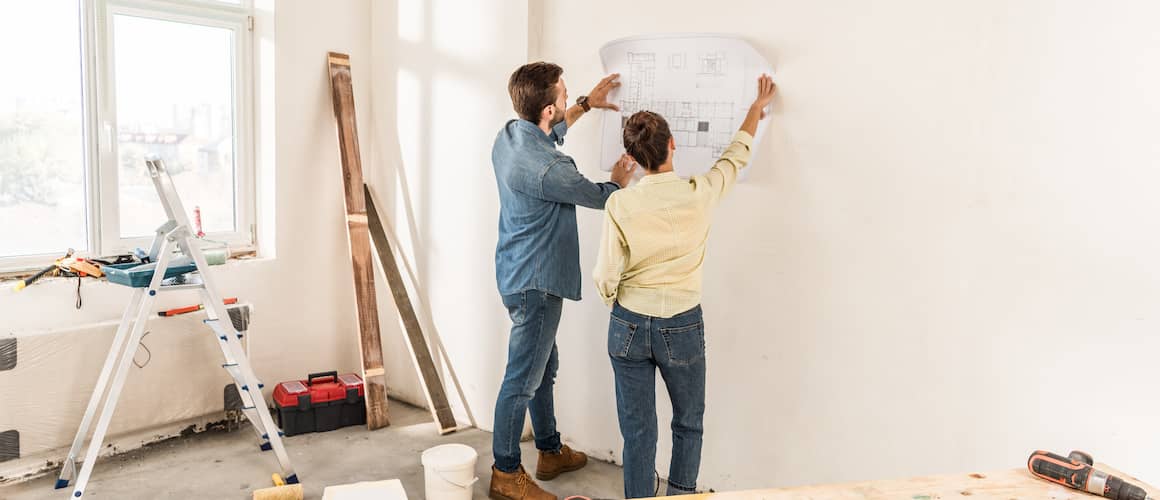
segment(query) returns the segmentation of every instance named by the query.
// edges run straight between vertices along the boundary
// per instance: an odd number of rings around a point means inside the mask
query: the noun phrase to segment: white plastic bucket
[[[442,445],[427,449],[422,453],[421,460],[425,474],[426,498],[430,500],[470,500],[472,496],[472,486],[478,479],[474,473],[477,454],[474,449],[466,445],[453,443]]]

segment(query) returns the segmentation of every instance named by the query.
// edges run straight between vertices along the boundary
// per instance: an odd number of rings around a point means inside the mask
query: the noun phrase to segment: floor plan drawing
[[[637,111],[647,110],[661,114],[669,124],[677,148],[674,160],[677,173],[685,177],[706,172],[730,143],[756,93],[756,78],[763,73],[773,74],[768,62],[743,40],[728,35],[690,34],[626,38],[605,44],[600,53],[606,73],[620,73],[621,86],[608,97],[622,109],[618,114],[605,113],[602,137],[602,168],[608,171],[623,152],[622,133],[624,122]]]

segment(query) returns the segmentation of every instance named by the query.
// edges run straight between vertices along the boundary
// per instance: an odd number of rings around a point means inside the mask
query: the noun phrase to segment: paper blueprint
[[[605,74],[619,73],[621,86],[610,93],[609,100],[621,108],[620,113],[608,112],[603,113],[601,168],[608,172],[623,152],[622,125],[636,111],[646,110],[660,113],[668,122],[676,144],[674,162],[676,174],[687,177],[708,171],[727,146],[743,120],[756,95],[757,78],[763,73],[773,75],[770,64],[748,43],[736,36],[713,34],[668,34],[631,37],[609,42],[600,51]],[[767,122],[768,118],[760,122],[754,145],[754,152]]]

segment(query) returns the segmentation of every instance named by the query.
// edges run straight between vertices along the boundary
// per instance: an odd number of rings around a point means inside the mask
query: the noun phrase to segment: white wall
[[[267,142],[260,147],[262,192],[263,254],[276,256],[213,268],[222,293],[254,304],[253,324],[249,335],[251,360],[270,392],[274,382],[302,378],[307,372],[333,369],[360,371],[352,276],[344,226],[342,176],[325,59],[327,51],[348,51],[356,63],[353,69],[360,130],[368,138],[373,131],[370,117],[370,38],[369,1],[332,2],[278,1],[276,13],[267,10],[272,2],[262,1],[259,15],[259,64],[268,70],[261,78],[263,107],[259,135]],[[15,333],[21,340],[22,357],[14,371],[0,372],[0,429],[20,429],[25,453],[68,445],[76,429],[130,291],[123,287],[101,283],[84,284],[85,307],[78,311],[73,308],[73,280],[55,280],[13,294],[8,286],[0,287],[0,314],[4,334]],[[145,339],[154,356],[145,369],[132,368],[114,421],[114,433],[222,411],[221,388],[229,379],[219,367],[221,356],[207,330],[185,320],[151,321],[152,333]],[[198,302],[194,292],[180,292],[160,297],[159,307],[176,307]],[[42,332],[65,331],[48,340]],[[271,36],[278,34],[276,51]]]
[[[399,0],[372,3],[374,69],[373,87],[375,139],[372,162],[366,167],[367,177],[399,239],[401,252],[414,272],[416,307],[428,333],[442,338],[471,410],[482,428],[491,430],[493,408],[506,355],[507,316],[495,291],[494,264],[498,203],[489,154],[495,134],[511,113],[506,88],[509,73],[527,60],[527,0]],[[414,403],[424,401],[401,335],[384,332],[384,351],[392,393]],[[448,383],[448,394],[461,424],[469,422],[454,388]],[[383,315],[395,313],[388,301]]]
[[[398,79],[377,67],[376,106],[395,95],[396,129],[378,128],[379,168],[402,168],[412,226],[399,231],[409,236],[427,301],[483,428],[488,428],[505,357],[507,323],[492,280],[497,200],[489,163],[490,140],[511,112],[503,84],[522,58],[526,33],[531,54],[562,64],[573,95],[579,95],[602,76],[597,51],[605,41],[628,35],[659,32],[725,32],[743,35],[775,64],[781,94],[752,175],[719,210],[706,264],[709,381],[702,485],[722,490],[1021,467],[1032,449],[1081,449],[1155,483],[1160,464],[1148,443],[1160,442],[1153,358],[1159,352],[1160,234],[1156,229],[1160,118],[1159,36],[1152,25],[1160,7],[1143,1],[1096,4],[1077,1],[978,2],[725,0],[711,5],[687,0],[532,2],[532,16],[544,25],[521,26],[524,3],[399,0],[400,18],[377,14],[373,30],[398,31]],[[618,458],[621,446],[605,342],[607,312],[588,285],[584,303],[567,305],[558,337],[562,355],[556,407],[565,438],[602,458]],[[573,129],[565,147],[587,175],[600,180],[598,120],[588,116]],[[599,212],[580,210],[582,265],[590,270],[598,236]],[[668,433],[662,434],[658,469],[667,469]]]

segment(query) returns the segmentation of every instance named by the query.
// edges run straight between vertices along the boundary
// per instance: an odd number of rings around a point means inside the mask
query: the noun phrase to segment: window
[[[0,257],[61,253],[69,247],[88,251],[88,238],[84,120],[82,88],[84,82],[81,67],[81,29],[76,0],[45,0],[20,3],[18,15],[0,15],[0,53],[8,69],[0,82]]]
[[[9,4],[0,22],[0,56],[13,71],[0,81],[0,269],[36,268],[70,248],[92,255],[121,253],[147,244],[165,217],[143,164],[146,155],[158,155],[165,161],[192,221],[196,207],[207,239],[227,242],[235,248],[253,246],[254,195],[252,137],[251,0],[39,0]]]

